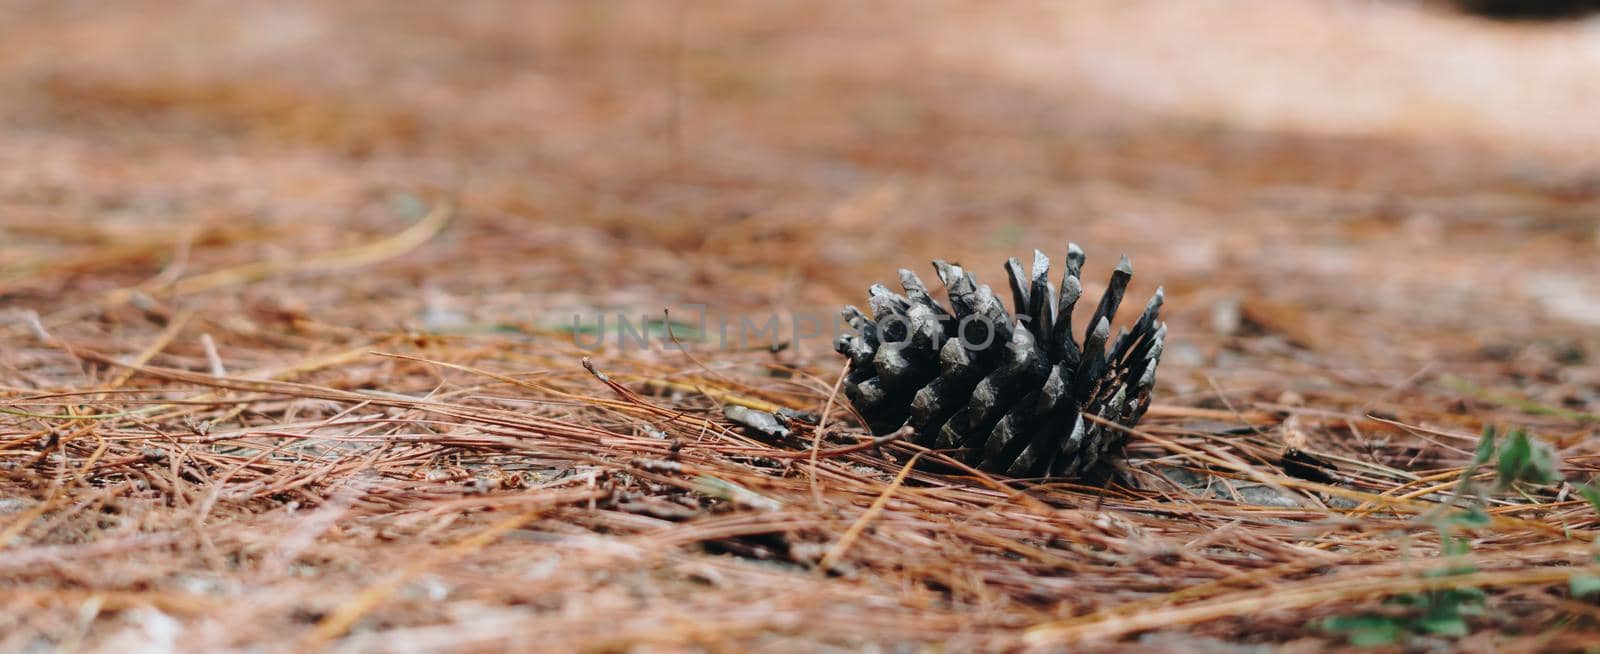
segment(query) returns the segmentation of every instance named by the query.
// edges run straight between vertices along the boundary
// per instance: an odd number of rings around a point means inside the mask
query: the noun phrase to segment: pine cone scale
[[[835,347],[853,363],[844,385],[845,395],[875,433],[884,434],[909,425],[916,443],[942,449],[959,449],[966,462],[985,470],[1019,476],[1091,476],[1101,474],[1124,438],[1121,431],[1083,418],[1084,412],[1110,423],[1132,426],[1147,410],[1166,331],[1157,318],[1165,296],[1158,290],[1132,325],[1111,337],[1111,326],[1132,276],[1131,263],[1123,256],[1089,320],[1081,347],[1072,339],[1072,312],[1082,293],[1083,251],[1070,244],[1059,292],[1049,279],[1050,259],[1038,250],[1028,271],[1014,257],[1005,264],[1015,315],[967,270],[944,261],[933,262],[949,304],[943,307],[914,273],[899,270],[903,296],[875,283],[869,290],[872,320],[852,306],[842,313],[856,333],[841,336]]]

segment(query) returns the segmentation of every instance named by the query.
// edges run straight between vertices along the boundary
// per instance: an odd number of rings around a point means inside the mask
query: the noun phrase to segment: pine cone
[[[1070,244],[1059,296],[1048,278],[1050,259],[1036,250],[1031,275],[1025,276],[1020,261],[1011,258],[1006,267],[1017,312],[1015,319],[987,285],[978,285],[970,272],[941,260],[932,262],[947,289],[949,308],[939,305],[915,273],[899,270],[903,296],[878,283],[870,287],[872,318],[850,305],[841,314],[854,330],[839,337],[835,348],[853,362],[842,389],[875,434],[883,435],[909,425],[916,443],[939,449],[963,449],[962,460],[983,470],[1021,477],[1055,476],[1103,480],[1126,438],[1123,432],[1083,418],[1085,413],[1126,426],[1133,426],[1147,410],[1167,327],[1156,319],[1164,296],[1159,288],[1131,329],[1110,337],[1110,326],[1131,277],[1131,263],[1123,256],[1088,324],[1082,348],[1072,338],[1072,311],[1082,292],[1080,274],[1086,256],[1076,244]]]

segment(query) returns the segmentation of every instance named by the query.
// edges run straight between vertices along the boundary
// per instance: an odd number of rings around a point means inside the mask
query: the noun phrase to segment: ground
[[[1593,648],[1600,623],[1589,584],[1597,511],[1579,493],[1600,468],[1600,122],[1600,22],[1500,24],[1411,3],[681,2],[246,2],[0,3],[0,532],[0,650],[700,650],[1321,649],[1369,639],[1413,649],[1545,651]],[[844,365],[823,337],[788,340],[795,317],[828,317],[901,269],[954,259],[998,285],[1007,256],[1062,255],[1071,241],[1087,250],[1086,294],[1097,298],[1119,253],[1135,262],[1131,303],[1164,286],[1170,337],[1151,413],[1131,436],[1121,477],[1105,487],[986,476],[914,463],[909,443],[874,445],[833,390]],[[825,426],[775,440],[748,435],[722,418],[726,404],[824,413]],[[1560,478],[1514,474],[1515,437],[1470,467],[1487,426],[1527,429]],[[647,324],[648,348],[588,328],[602,316]],[[744,334],[775,315],[781,333]]]

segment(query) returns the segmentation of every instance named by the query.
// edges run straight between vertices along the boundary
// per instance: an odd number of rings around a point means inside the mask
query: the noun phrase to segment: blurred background
[[[456,220],[426,247],[348,275],[293,275],[208,294],[206,307],[266,324],[285,315],[344,327],[449,329],[562,322],[574,306],[656,315],[668,303],[707,303],[724,312],[827,310],[864,299],[865,287],[937,257],[960,261],[999,284],[1002,260],[1040,248],[1058,258],[1072,240],[1089,251],[1088,293],[1097,293],[1119,252],[1134,258],[1136,298],[1165,283],[1182,366],[1248,367],[1227,357],[1226,339],[1249,334],[1273,353],[1413,371],[1419,363],[1544,347],[1546,359],[1593,350],[1600,305],[1600,24],[1578,3],[1463,2],[1479,16],[1442,2],[734,2],[669,0],[570,2],[3,2],[0,15],[0,298],[69,324],[72,305],[111,290],[253,261],[285,261],[373,241],[402,230],[437,200],[456,203]]]

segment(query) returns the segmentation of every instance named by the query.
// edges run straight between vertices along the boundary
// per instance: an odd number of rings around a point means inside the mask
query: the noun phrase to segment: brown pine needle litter
[[[1596,78],[1573,48],[1590,34],[1568,23],[1504,25],[1449,13],[1446,3],[1289,2],[1199,9],[1186,3],[726,2],[369,4],[324,2],[161,3],[138,0],[84,11],[70,3],[23,3],[0,22],[0,268],[0,651],[1316,651],[1360,645],[1396,650],[1581,651],[1600,641],[1600,223]],[[1165,351],[1151,403],[1138,424],[1084,418],[1123,448],[1103,484],[1072,476],[1020,478],[891,424],[873,434],[848,396],[851,366],[831,349],[835,316],[868,285],[940,258],[995,284],[1016,252],[1065,252],[1073,240],[1085,250],[1084,303],[1098,299],[1120,252],[1140,266],[1126,293],[1142,300],[1164,286]],[[1107,323],[1113,333],[1137,320],[1137,302]],[[1449,57],[1477,52],[1469,72]]]

